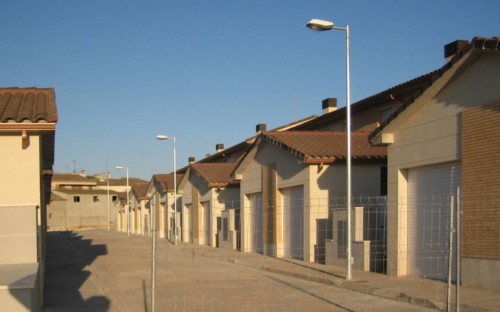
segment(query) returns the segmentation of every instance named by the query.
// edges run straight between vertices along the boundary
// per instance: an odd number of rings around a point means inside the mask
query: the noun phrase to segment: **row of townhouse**
[[[500,266],[500,162],[500,39],[476,37],[469,41],[458,40],[445,46],[445,64],[438,69],[352,104],[352,133],[353,265],[355,269],[380,272],[396,276],[417,276],[446,280],[448,273],[449,250],[455,250],[452,263],[455,268],[458,258],[462,265],[461,280],[464,285],[498,290]],[[337,109],[335,99],[323,100],[323,115],[309,117],[270,131],[262,124],[258,124],[255,135],[227,149],[217,143],[217,153],[196,162],[191,157],[188,166],[178,171],[175,186],[172,174],[155,174],[147,186],[132,191],[131,212],[133,233],[150,233],[152,208],[157,208],[159,236],[172,240],[176,237],[182,242],[263,254],[281,258],[292,258],[329,265],[343,265],[346,260],[346,202],[346,108]],[[459,225],[452,217],[455,205],[461,208]],[[461,237],[456,236],[460,227]]]

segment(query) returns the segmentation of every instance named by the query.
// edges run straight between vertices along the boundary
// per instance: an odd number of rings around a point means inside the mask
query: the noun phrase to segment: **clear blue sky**
[[[310,18],[330,19],[340,26],[351,25],[351,72],[352,102],[357,101],[444,65],[443,45],[458,39],[470,40],[475,36],[500,36],[500,0],[343,1],[239,0],[144,1],[134,0],[17,0],[0,2],[0,87],[55,87],[59,118],[56,132],[55,169],[58,173],[84,169],[89,173],[104,172],[107,158],[113,178],[124,175],[113,168],[117,165],[129,166],[130,175],[149,180],[152,174],[172,172],[172,141],[156,141],[155,136],[163,133],[177,138],[177,167],[186,166],[189,155],[201,159],[208,153],[214,153],[216,143],[229,147],[254,134],[256,124],[267,123],[268,129],[321,112],[321,100],[336,96],[343,107],[345,100],[345,33],[340,31],[313,33],[305,25]]]

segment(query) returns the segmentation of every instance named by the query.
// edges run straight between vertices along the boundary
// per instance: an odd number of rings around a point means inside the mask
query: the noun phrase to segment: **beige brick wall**
[[[464,258],[488,259],[500,259],[500,102],[489,105],[465,110],[462,114],[462,176],[463,237],[463,254]]]

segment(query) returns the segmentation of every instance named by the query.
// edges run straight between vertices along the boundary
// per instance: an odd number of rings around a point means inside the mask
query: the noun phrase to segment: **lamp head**
[[[315,31],[324,31],[333,29],[334,25],[334,23],[332,22],[319,19],[311,19],[306,25],[308,26],[307,27]]]
[[[126,167],[120,166],[116,166],[117,171],[118,170],[121,170],[125,168]]]
[[[158,135],[157,134],[156,139],[161,140],[167,140],[169,137],[165,135]]]

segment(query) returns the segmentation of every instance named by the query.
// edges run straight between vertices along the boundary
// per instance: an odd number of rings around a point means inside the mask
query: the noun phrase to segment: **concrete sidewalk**
[[[286,261],[251,253],[246,253],[181,243],[176,247],[164,239],[159,239],[157,250],[156,311],[420,311],[428,309],[442,309],[445,289],[442,283],[432,281],[409,279],[392,279],[387,276],[353,271],[354,281],[344,281],[342,270],[327,266],[296,261]],[[45,291],[45,311],[151,311],[151,239],[147,238],[102,230],[90,230],[74,232],[48,232],[46,284]],[[500,295],[475,290],[471,292],[463,290],[463,311],[495,311],[500,307]]]

